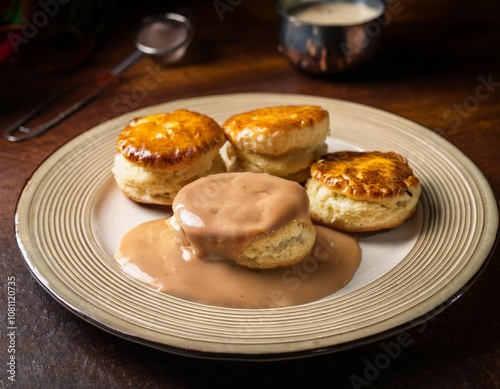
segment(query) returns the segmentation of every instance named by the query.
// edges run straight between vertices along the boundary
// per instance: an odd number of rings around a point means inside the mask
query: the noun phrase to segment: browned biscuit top
[[[224,132],[217,122],[207,116],[187,110],[181,109],[169,113],[138,117],[129,122],[119,135],[117,142],[117,151],[130,161],[141,165],[153,168],[167,168],[184,164],[188,165],[200,159],[208,153],[218,151],[226,141]]]
[[[311,166],[311,176],[329,188],[355,200],[365,200],[395,197],[404,193],[411,194],[412,189],[419,185],[419,181],[408,164],[406,158],[393,152],[384,152],[374,151],[366,152],[342,151],[325,155]]]
[[[296,131],[313,126],[328,117],[328,112],[320,107],[316,106],[303,105],[291,106],[280,106],[261,108],[238,114],[231,117],[226,120],[223,125],[224,130],[229,138],[236,141],[240,136],[254,136],[263,135],[265,136],[283,132]]]

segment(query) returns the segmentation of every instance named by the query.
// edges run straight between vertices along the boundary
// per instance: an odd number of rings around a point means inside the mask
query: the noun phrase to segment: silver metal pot
[[[280,17],[279,45],[278,50],[284,54],[293,65],[308,73],[319,74],[329,74],[343,72],[357,67],[370,60],[380,47],[385,23],[383,18],[386,7],[385,0],[326,0],[321,2],[308,0],[279,0],[277,6]],[[329,23],[327,19],[320,22],[309,21],[300,17],[300,10],[306,7],[318,6],[331,3],[346,4],[352,7],[368,7],[373,13],[373,18],[369,20],[348,21],[342,22],[337,16],[335,22]]]

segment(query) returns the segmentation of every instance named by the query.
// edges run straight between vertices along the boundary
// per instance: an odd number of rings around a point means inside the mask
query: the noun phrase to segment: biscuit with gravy
[[[305,189],[298,183],[263,173],[241,172],[232,172],[207,176],[194,181],[180,190],[172,205],[173,215],[167,222],[178,238],[180,245],[188,252],[207,260],[226,260],[251,269],[261,270],[293,265],[301,261],[311,253],[316,237],[316,231],[309,216],[309,201]]]

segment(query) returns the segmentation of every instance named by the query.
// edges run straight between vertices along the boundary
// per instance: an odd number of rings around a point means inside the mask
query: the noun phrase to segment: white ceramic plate
[[[290,94],[259,94],[220,95],[179,100],[129,113],[94,127],[69,142],[52,154],[35,172],[20,197],[16,217],[16,229],[19,246],[32,273],[51,295],[72,311],[101,328],[122,337],[171,352],[210,358],[253,359],[280,359],[327,352],[357,345],[417,324],[441,310],[463,293],[484,264],[493,246],[498,226],[498,212],[492,191],[480,171],[457,149],[439,136],[417,124],[395,115],[362,105],[321,97]],[[165,210],[136,204],[125,198],[116,187],[110,171],[115,153],[116,137],[123,126],[133,117],[185,108],[208,115],[221,122],[233,114],[255,108],[283,104],[317,104],[329,110],[331,118],[330,150],[348,149],[394,151],[406,156],[424,187],[416,216],[404,225],[391,231],[363,236],[360,243],[363,251],[362,263],[354,278],[344,289],[322,300],[294,307],[270,309],[232,309],[198,304],[160,293],[128,277],[112,258],[122,235],[138,223],[164,216]]]

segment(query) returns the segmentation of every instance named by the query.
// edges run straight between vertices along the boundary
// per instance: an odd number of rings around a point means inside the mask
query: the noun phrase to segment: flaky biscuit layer
[[[305,185],[310,201],[310,207],[311,217],[314,222],[345,231],[354,232],[373,231],[397,227],[409,219],[415,213],[421,190],[421,185],[419,180],[413,173],[405,158],[395,153],[342,151],[326,155],[311,166],[311,176]]]
[[[214,157],[225,142],[224,132],[217,122],[207,116],[184,109],[180,109],[169,113],[138,117],[129,122],[119,135],[117,142],[117,151],[133,163],[153,169],[168,169],[177,170],[195,164],[207,155]]]
[[[227,119],[222,126],[229,141],[237,148],[242,151],[278,156],[292,151],[303,150],[315,147],[324,141],[329,131],[329,115],[327,111],[317,106],[297,105],[299,106],[284,106],[268,107],[237,114]]]

